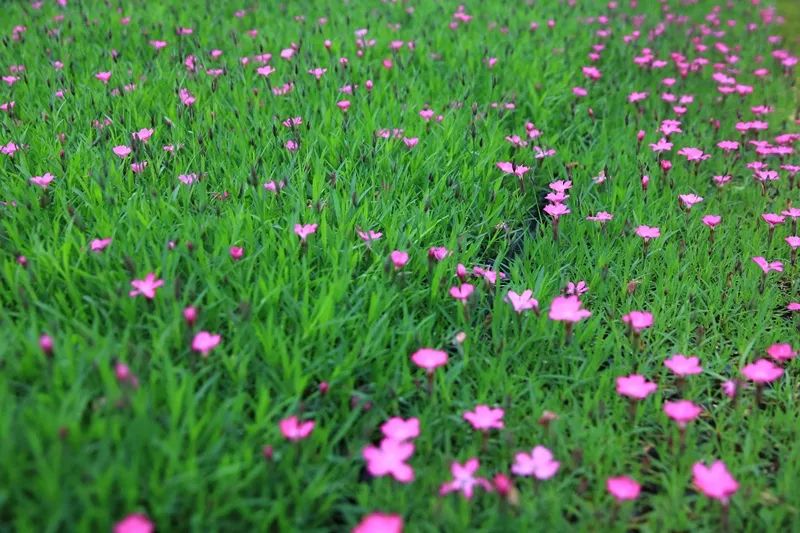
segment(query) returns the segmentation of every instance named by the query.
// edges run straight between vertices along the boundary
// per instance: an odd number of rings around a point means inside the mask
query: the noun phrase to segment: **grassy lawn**
[[[120,2],[22,1],[0,7],[0,313],[0,531],[373,531],[800,531],[799,365],[800,281],[795,256],[800,178],[796,83],[800,3],[785,1],[775,10],[749,2],[607,1],[467,2],[330,0],[230,4],[207,0]]]

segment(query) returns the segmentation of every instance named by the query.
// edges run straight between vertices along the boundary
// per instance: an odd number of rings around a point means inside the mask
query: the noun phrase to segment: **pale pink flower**
[[[194,183],[199,180],[199,176],[194,173],[190,173],[192,174],[179,175],[178,178],[182,183],[186,185],[190,185]]]
[[[530,168],[522,165],[517,165],[511,162],[498,162],[497,167],[503,172],[507,174],[511,174],[522,177]]]
[[[722,216],[714,215],[709,214],[702,217],[702,223],[707,226],[713,230],[722,220]]]
[[[99,73],[95,74],[96,79],[100,80],[102,83],[107,84],[112,74],[111,72],[97,72]]]
[[[337,101],[336,106],[343,112],[347,112],[350,107],[350,101],[347,100]]]
[[[626,476],[621,476],[617,477],[609,477],[606,482],[606,487],[609,493],[619,502],[636,499],[640,495],[641,485],[631,478]]]
[[[629,326],[634,332],[639,333],[653,325],[653,317],[652,313],[645,311],[632,311],[622,317],[623,322]]]
[[[315,421],[310,421],[300,422],[296,416],[292,416],[280,421],[279,427],[282,434],[288,441],[298,441],[307,438],[311,433],[315,426]]]
[[[512,473],[519,476],[532,476],[540,480],[545,480],[554,476],[557,472],[560,466],[560,462],[555,460],[551,451],[548,448],[538,445],[532,449],[530,454],[523,452],[515,454],[515,460],[511,468]]]
[[[156,294],[156,290],[164,284],[164,281],[157,279],[154,273],[148,273],[144,280],[132,280],[130,285],[134,288],[129,293],[129,297],[135,297],[142,294],[145,298],[152,300]]]
[[[34,176],[30,178],[30,182],[35,185],[44,189],[46,189],[49,185],[55,178],[52,174],[46,173],[42,176]]]
[[[699,462],[694,464],[692,469],[694,486],[705,495],[710,498],[719,500],[723,505],[727,505],[731,496],[738,490],[739,485],[727,469],[723,462],[718,460],[714,462],[710,468]]]
[[[131,164],[131,168],[132,172],[136,173],[140,173],[143,172],[148,165],[148,161],[145,161],[141,162],[134,162]]]
[[[319,226],[315,223],[311,224],[295,224],[294,229],[294,233],[300,238],[301,242],[306,242],[307,237],[316,232],[318,227]]]
[[[680,194],[679,197],[680,201],[687,210],[691,209],[695,205],[702,202],[704,200],[703,197],[698,196],[694,194]]]
[[[676,354],[665,360],[664,365],[679,377],[684,377],[690,375],[700,374],[703,370],[700,364],[699,358],[695,356],[687,356],[680,354]]]
[[[195,351],[199,352],[202,357],[207,357],[212,349],[213,349],[219,345],[221,341],[221,336],[217,334],[213,334],[206,331],[200,331],[194,336],[191,347]]]
[[[591,316],[591,312],[582,308],[582,304],[578,296],[572,295],[568,296],[558,296],[552,301],[548,315],[551,320],[560,321],[564,321],[570,323],[574,323]]]
[[[120,146],[115,146],[112,150],[114,154],[121,158],[124,158],[131,154],[132,150],[131,148],[125,145],[118,145]]]
[[[539,304],[537,300],[532,297],[532,290],[524,290],[521,295],[513,291],[507,291],[506,299],[512,306],[515,312],[519,314],[532,309],[538,311]]]
[[[621,376],[616,379],[616,392],[621,395],[634,399],[640,400],[645,398],[657,390],[657,385],[652,382],[648,382],[642,375],[633,374],[628,376]]]
[[[504,414],[504,410],[500,408],[491,408],[485,405],[477,405],[473,411],[468,411],[463,414],[463,418],[469,422],[475,430],[486,431],[490,429],[503,429],[504,425],[503,418]]]
[[[770,228],[774,228],[775,226],[784,222],[785,218],[784,216],[772,213],[766,213],[761,215],[761,218],[768,224]]]
[[[98,253],[103,251],[107,247],[111,244],[113,238],[104,238],[100,239],[93,239],[90,243],[90,247],[91,251]]]
[[[399,442],[411,440],[419,436],[420,430],[419,418],[410,418],[406,420],[399,417],[394,417],[389,419],[381,426],[381,430],[384,436],[388,439],[392,439]]]
[[[733,398],[736,394],[738,386],[736,381],[732,380],[725,380],[721,386],[723,390],[724,394],[730,398]]]
[[[471,458],[462,465],[456,462],[452,463],[451,468],[452,480],[443,484],[440,488],[439,495],[444,495],[455,491],[462,492],[465,498],[470,499],[472,498],[476,486],[482,487],[487,491],[492,491],[492,486],[490,482],[484,478],[480,477],[475,477],[474,474],[479,468],[480,464],[477,458]]]
[[[567,283],[566,292],[567,295],[572,295],[579,296],[588,292],[588,287],[585,281],[583,280],[576,283],[571,281]]]
[[[560,204],[549,204],[545,206],[543,210],[552,217],[557,221],[560,217],[571,213],[568,207],[564,204],[558,203]]]
[[[677,401],[666,401],[663,406],[663,410],[666,415],[677,423],[682,429],[690,422],[696,419],[702,411],[702,408],[701,408],[692,402],[687,400],[679,400]]]
[[[373,241],[379,240],[383,236],[382,232],[377,232],[373,230],[365,231],[358,229],[357,233],[360,238],[368,244],[369,244]]]
[[[609,221],[613,219],[613,215],[605,211],[601,211],[594,215],[590,215],[585,218],[589,221],[599,222],[602,224]]]
[[[783,272],[783,263],[779,261],[775,261],[769,262],[764,257],[758,256],[752,258],[753,262],[757,264],[765,274],[771,271]]]
[[[782,376],[784,372],[784,370],[767,359],[760,359],[753,363],[749,364],[744,367],[741,372],[747,379],[758,384],[768,383],[776,380]]]
[[[459,300],[465,303],[474,291],[474,286],[468,283],[464,283],[459,286],[455,286],[450,288],[450,294],[454,299]]]
[[[428,373],[432,373],[436,368],[445,365],[448,360],[448,354],[444,351],[431,348],[421,348],[412,354],[411,357],[412,362],[419,367],[425,369]]]
[[[800,245],[800,236],[790,236],[785,238],[785,242],[790,246],[792,250],[796,250]]]
[[[371,446],[365,447],[362,452],[362,456],[367,462],[367,469],[371,476],[379,477],[390,475],[396,480],[402,483],[410,483],[414,478],[414,470],[405,462],[410,458],[414,451],[414,447],[413,443],[401,442],[390,438],[386,438],[381,441],[379,447]]]
[[[132,138],[140,141],[144,143],[147,142],[154,132],[154,130],[149,128],[143,128],[138,131],[133,133],[132,134]]]
[[[660,237],[660,229],[656,227],[651,227],[644,225],[639,225],[636,230],[636,235],[637,235],[646,241],[656,238]]]

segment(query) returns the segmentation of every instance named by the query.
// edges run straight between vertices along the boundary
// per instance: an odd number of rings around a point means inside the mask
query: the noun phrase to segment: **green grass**
[[[464,2],[473,22],[447,29],[458,3],[296,2],[268,5],[237,19],[226,2],[125,3],[130,26],[99,2],[71,2],[66,9],[9,2],[0,18],[0,66],[25,65],[20,82],[0,85],[0,103],[15,100],[14,114],[0,113],[0,142],[24,146],[13,158],[0,155],[0,201],[0,239],[0,529],[19,531],[103,531],[131,512],[147,513],[160,531],[344,531],[375,510],[402,514],[408,531],[713,530],[719,528],[720,506],[691,487],[692,463],[722,458],[741,486],[729,505],[731,531],[790,531],[799,528],[800,464],[797,361],[792,361],[757,409],[749,386],[733,404],[719,387],[776,342],[797,343],[798,321],[784,309],[798,299],[797,267],[789,264],[788,223],[779,226],[770,245],[761,215],[799,203],[784,171],[765,196],[745,165],[757,156],[749,146],[740,158],[725,157],[715,144],[740,137],[733,127],[760,103],[775,107],[761,140],[799,129],[785,118],[795,113],[795,96],[770,55],[769,26],[748,34],[743,26],[759,16],[747,1],[720,15],[740,21],[721,41],[741,46],[738,80],[756,88],[750,97],[719,99],[709,68],[682,81],[672,66],[655,72],[636,68],[632,57],[647,45],[664,60],[675,50],[696,58],[682,27],[672,26],[653,43],[643,37],[661,20],[658,3],[640,0],[643,38],[634,46],[621,41],[634,27],[617,14],[599,66],[604,77],[594,84],[580,74],[596,36],[582,20],[605,13],[605,2],[538,3]],[[563,465],[556,476],[542,483],[515,477],[520,505],[508,505],[496,494],[438,496],[452,462],[479,456],[482,476],[508,472],[515,453],[546,445]],[[419,417],[421,430],[411,462],[417,478],[409,485],[367,475],[360,451],[380,440],[380,425],[391,416]],[[647,143],[658,141],[657,123],[676,116],[659,98],[664,76],[679,77],[674,93],[693,95],[665,177]],[[547,320],[546,309],[570,280],[590,287],[582,300],[593,316],[575,326],[572,342],[565,345],[563,325]],[[457,263],[493,268],[508,275],[495,290],[478,280],[468,313],[449,296]],[[548,182],[571,177],[574,183],[556,243],[542,209]],[[659,392],[640,404],[632,421],[614,379],[636,371],[659,383]],[[677,450],[678,429],[662,412],[662,402],[682,396],[703,406],[703,416],[688,427],[685,450]],[[481,403],[505,408],[505,430],[491,432],[486,445],[461,415]],[[451,361],[437,372],[432,395],[408,356],[424,345],[448,350]],[[705,373],[687,379],[682,392],[662,363],[673,352],[698,355]],[[644,484],[641,498],[616,510],[604,480],[624,473]],[[536,161],[530,149],[515,151],[503,137],[523,133],[529,119],[544,133],[533,144],[558,150],[554,157]],[[656,321],[635,351],[620,316],[637,309],[652,311]],[[272,52],[271,88],[293,80],[292,94],[273,97],[265,80],[238,58]],[[277,423],[292,414],[317,422],[309,439],[293,444],[282,439]],[[130,282],[152,271],[166,281],[153,301],[129,297]],[[134,159],[121,160],[110,151],[145,126],[156,131]],[[531,288],[544,312],[517,317],[503,296]],[[223,342],[204,359],[189,349],[194,330],[221,333]],[[496,168],[500,160],[530,165],[525,194]],[[785,273],[770,273],[763,295],[754,255],[785,261]],[[716,1],[684,6],[671,0],[672,9],[700,24]],[[399,275],[386,274],[386,258],[393,249],[408,250],[412,259]],[[410,151],[401,141],[374,138],[380,128],[401,128],[420,143]],[[714,155],[695,171],[676,150],[692,145]],[[382,68],[391,39],[414,40],[416,49],[397,52],[392,70]],[[136,391],[116,382],[116,361],[126,362],[140,381]],[[640,223],[662,228],[645,255],[634,230]],[[361,27],[378,43],[358,59],[353,32]],[[699,218],[708,213],[723,215],[713,246]],[[304,249],[292,229],[297,222],[320,224]],[[706,199],[687,214],[678,207],[677,195],[693,192]],[[615,214],[605,233],[584,218],[602,209]],[[369,250],[356,234],[358,227],[384,232]],[[650,91],[641,115],[626,99],[631,91]],[[751,76],[759,54],[773,73],[763,83]],[[426,103],[445,119],[427,126],[417,114]],[[187,327],[180,311],[191,304],[200,310],[196,328]],[[114,238],[103,254],[91,253],[88,242],[101,236]],[[452,255],[431,266],[426,251],[444,245]],[[45,191],[27,181],[47,171],[56,177]],[[178,88],[188,88],[198,101],[188,110],[177,97]],[[37,346],[43,332],[55,339],[48,359]],[[560,415],[547,430],[536,422],[545,409]],[[295,136],[280,123],[293,115],[304,119]],[[191,75],[181,63],[191,52],[203,68]],[[278,57],[293,41],[301,48],[291,63]],[[590,88],[590,97],[577,102],[570,91],[576,84]],[[733,182],[718,190],[710,177],[727,172]],[[279,195],[263,189],[268,180],[287,181]],[[203,178],[187,188],[176,176],[194,172]],[[216,81],[202,71],[218,64],[228,71]],[[114,73],[107,88],[93,76],[101,70]],[[244,246],[243,260],[232,262],[228,247]],[[318,83],[306,71],[317,66],[329,69]],[[148,160],[144,173],[130,172],[131,160]],[[28,26],[22,41],[10,40],[15,25]],[[131,82],[138,88],[115,97],[110,91]],[[590,180],[604,168],[610,179],[601,186]],[[495,109],[490,103],[514,101],[514,111]],[[345,116],[334,104],[344,98],[353,103]],[[175,36],[177,25],[195,28],[192,36]],[[154,38],[169,42],[159,53],[147,43]],[[709,36],[707,57],[722,62]],[[113,122],[100,131],[91,123],[106,116]],[[283,148],[290,138],[301,139],[298,152]],[[338,92],[344,84],[360,85],[351,96]],[[652,177],[646,194],[639,184],[643,173]],[[216,62],[207,56],[214,47],[225,52]],[[489,55],[500,59],[491,71],[483,62]],[[275,449],[271,461],[261,455],[265,444]],[[351,59],[346,70],[335,64],[341,55]],[[648,132],[640,148],[635,141],[638,129]]]

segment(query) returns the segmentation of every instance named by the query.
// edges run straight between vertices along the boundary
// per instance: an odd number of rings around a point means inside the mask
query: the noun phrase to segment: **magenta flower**
[[[95,78],[99,80],[104,84],[108,84],[108,80],[109,81],[112,74],[111,72],[99,72],[95,74]]]
[[[336,106],[343,112],[347,112],[350,106],[350,101],[347,100],[337,101]]]
[[[437,262],[441,261],[446,258],[450,254],[446,247],[431,247],[428,251],[428,258],[432,260]]]
[[[462,301],[462,303],[466,303],[469,298],[474,291],[474,286],[468,283],[463,283],[459,286],[455,286],[450,288],[450,294],[454,299]]]
[[[363,518],[361,522],[350,532],[352,533],[402,533],[404,524],[402,517],[400,515],[379,513],[378,512],[370,514]]]
[[[292,416],[280,421],[279,427],[282,434],[288,441],[298,441],[307,438],[315,427],[315,422],[313,421],[300,422],[296,416]]]
[[[738,490],[739,484],[728,471],[725,464],[718,460],[714,462],[710,468],[699,462],[694,464],[692,469],[694,486],[705,495],[710,498],[719,500],[723,505],[727,505],[731,496]]]
[[[532,309],[538,312],[538,301],[532,297],[532,290],[525,290],[521,295],[513,291],[507,291],[506,299],[512,306],[515,312],[519,314]]]
[[[637,334],[653,325],[653,317],[652,313],[645,311],[632,311],[622,317],[623,322],[626,324]]]
[[[503,173],[515,175],[520,178],[530,169],[528,167],[521,165],[517,165],[512,162],[498,162],[497,166]]]
[[[772,213],[761,214],[761,217],[768,225],[771,230],[776,226],[784,222],[785,216]]]
[[[126,364],[121,362],[117,362],[114,367],[115,377],[120,385],[128,385],[132,388],[138,388],[138,379]]]
[[[484,478],[474,476],[480,465],[477,458],[471,458],[462,465],[456,462],[452,463],[451,468],[452,480],[441,485],[439,493],[443,495],[456,491],[461,492],[466,499],[471,499],[476,486],[482,487],[487,491],[492,491],[492,484]]]
[[[153,134],[155,130],[148,128],[143,128],[138,131],[131,134],[134,140],[138,140],[144,143],[146,143]]]
[[[39,346],[43,353],[48,356],[52,355],[54,347],[54,341],[50,336],[46,334],[42,334],[39,338]]]
[[[206,331],[199,331],[194,337],[192,343],[192,349],[200,353],[202,357],[207,357],[211,350],[220,344],[221,340],[221,336],[217,334],[213,334]]]
[[[179,181],[183,183],[185,185],[190,185],[194,183],[199,180],[199,176],[194,173],[190,173],[192,174],[179,175],[178,177]]]
[[[152,533],[154,530],[154,525],[148,518],[148,517],[142,514],[132,514],[127,516],[122,520],[118,522],[114,525],[113,533]]]
[[[560,461],[555,461],[551,451],[547,448],[538,444],[529,454],[522,452],[515,454],[515,460],[511,468],[512,473],[519,476],[532,476],[540,480],[545,480],[554,476],[557,472],[560,466]]]
[[[603,211],[599,211],[596,215],[590,215],[585,218],[589,221],[599,222],[603,224],[613,219],[613,214]]]
[[[648,382],[644,376],[634,374],[627,376],[616,378],[616,392],[621,395],[636,400],[642,400],[657,390],[657,384],[652,382]]]
[[[405,462],[410,458],[414,451],[414,447],[413,443],[401,442],[389,438],[382,440],[379,447],[372,446],[368,446],[363,449],[362,454],[363,458],[367,461],[367,469],[370,474],[375,477],[381,477],[386,475],[390,475],[396,480],[402,483],[410,483],[414,478],[414,470]]]
[[[606,482],[606,487],[609,493],[619,502],[630,500],[634,500],[640,495],[641,485],[631,478],[626,476],[621,476],[617,477],[609,477]]]
[[[650,227],[645,225],[641,225],[635,230],[636,234],[647,242],[648,241],[660,237],[660,229],[656,227]]]
[[[425,369],[428,373],[432,373],[437,367],[445,365],[448,360],[448,356],[446,352],[430,348],[421,348],[411,355],[411,359],[414,364],[421,368]]]
[[[768,347],[766,351],[771,358],[780,361],[786,361],[795,358],[799,353],[792,348],[791,344],[785,343],[777,343],[779,344],[774,344]]]
[[[741,371],[745,378],[758,384],[762,384],[769,383],[776,380],[782,376],[784,372],[784,370],[767,359],[760,359],[753,363],[746,365]]]
[[[676,354],[665,360],[664,365],[673,372],[673,373],[682,378],[686,376],[700,374],[703,370],[700,364],[699,358],[695,356],[688,357],[681,354]]]
[[[702,223],[708,227],[712,230],[721,222],[722,218],[721,216],[713,215],[709,214],[702,217]]]
[[[111,244],[113,238],[104,238],[100,239],[93,239],[90,243],[90,247],[91,251],[98,253],[102,252],[106,248]]]
[[[404,442],[418,437],[420,432],[420,424],[418,418],[410,418],[406,420],[399,417],[394,417],[389,419],[381,426],[381,430],[384,436],[388,439],[392,439],[398,442]]]
[[[244,248],[240,247],[232,246],[229,249],[229,253],[231,257],[234,261],[238,261],[239,260],[243,257],[244,253]]]
[[[132,280],[130,285],[134,288],[129,293],[129,297],[135,297],[142,294],[145,298],[152,300],[155,296],[156,290],[163,285],[165,281],[157,279],[154,273],[148,273],[144,280]]]
[[[35,185],[44,189],[46,189],[53,180],[55,179],[53,175],[49,173],[46,173],[42,176],[34,176],[30,178],[30,182]]]
[[[372,230],[364,231],[359,229],[357,232],[358,235],[363,241],[369,245],[373,241],[378,240],[383,236],[382,232],[377,232]]]
[[[732,380],[726,380],[721,385],[724,394],[730,398],[733,398],[736,394],[738,386],[736,381]]]
[[[702,408],[690,401],[686,400],[679,400],[677,401],[666,401],[663,406],[663,410],[666,415],[677,423],[683,429],[689,421],[690,422],[696,419],[702,411]]]
[[[764,257],[759,256],[751,258],[762,270],[765,274],[771,271],[783,272],[783,266],[782,262],[778,261],[768,262]]]
[[[305,243],[308,236],[315,233],[319,225],[315,224],[295,224],[294,228],[294,232],[300,239],[302,243]]]
[[[574,323],[591,316],[591,312],[582,308],[582,304],[578,296],[572,295],[570,296],[559,296],[555,297],[551,304],[548,316],[550,320],[559,321],[563,321],[569,323]]]
[[[485,405],[477,405],[473,411],[468,411],[463,414],[463,418],[472,425],[474,429],[485,432],[491,429],[503,429],[504,425],[503,418],[504,414],[504,410],[500,408],[491,408]]]
[[[582,280],[577,283],[569,282],[567,284],[566,291],[566,295],[572,295],[579,296],[589,291],[586,281]]]
[[[407,252],[395,250],[390,253],[390,260],[393,265],[395,270],[399,270],[403,268],[407,264],[409,260],[409,255]]]

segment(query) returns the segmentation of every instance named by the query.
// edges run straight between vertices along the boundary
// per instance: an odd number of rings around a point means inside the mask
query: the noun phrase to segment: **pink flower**
[[[772,213],[761,214],[761,218],[768,224],[770,228],[774,228],[775,226],[784,222],[785,218],[784,216]]]
[[[511,162],[498,162],[497,167],[503,172],[507,174],[511,174],[522,177],[530,168],[522,165],[517,165]]]
[[[129,297],[135,297],[142,294],[145,298],[152,300],[155,296],[156,290],[164,284],[164,281],[157,279],[154,273],[148,273],[144,280],[132,280],[130,285],[134,288],[129,293]]]
[[[785,242],[790,246],[792,250],[794,250],[800,247],[800,237],[798,236],[790,236],[785,238]]]
[[[133,133],[132,134],[132,138],[141,142],[146,143],[153,134],[155,130],[147,128],[143,128],[138,131]]]
[[[406,462],[414,452],[414,447],[413,443],[401,442],[389,438],[381,440],[380,447],[368,446],[363,449],[362,454],[363,458],[367,461],[367,470],[372,476],[379,477],[390,475],[396,480],[402,483],[410,483],[414,478],[414,471]]]
[[[236,261],[240,260],[243,257],[244,253],[244,248],[241,247],[231,246],[229,250],[230,255],[233,260]]]
[[[462,301],[465,304],[474,290],[474,286],[468,283],[464,283],[458,286],[451,287],[450,291],[450,295],[455,299]]]
[[[30,182],[35,185],[44,189],[46,189],[53,180],[55,179],[53,175],[49,173],[46,173],[42,176],[34,176],[30,178]]]
[[[476,486],[482,487],[487,491],[492,491],[492,484],[484,478],[480,477],[475,477],[474,474],[480,466],[479,462],[477,458],[471,458],[462,465],[456,462],[451,463],[451,473],[454,479],[441,485],[439,493],[443,495],[456,491],[462,492],[465,498],[471,499]]]
[[[591,312],[582,308],[582,304],[578,296],[572,295],[570,296],[558,296],[552,301],[548,315],[551,320],[574,323],[591,316]]]
[[[131,168],[132,172],[137,173],[142,173],[147,166],[148,164],[147,160],[142,162],[135,162],[131,164]]]
[[[112,74],[111,72],[97,72],[99,73],[95,74],[95,78],[101,81],[102,83],[107,84]]]
[[[185,320],[189,326],[192,326],[195,322],[197,318],[198,313],[196,308],[190,306],[183,309],[182,313]]]
[[[738,490],[739,486],[738,482],[733,478],[722,461],[716,460],[709,469],[702,462],[694,463],[692,470],[694,486],[705,495],[710,498],[719,500],[723,505],[727,505],[730,497]]]
[[[360,238],[368,244],[369,244],[373,241],[378,240],[383,236],[382,232],[377,232],[372,230],[366,231],[358,229],[357,233]]]
[[[103,251],[107,247],[111,244],[113,238],[105,238],[101,239],[95,239],[90,242],[90,247],[91,251],[99,253]]]
[[[207,357],[210,351],[219,345],[221,341],[221,336],[217,334],[213,334],[206,331],[200,331],[194,336],[191,347],[195,351],[199,352],[202,357]]]
[[[773,344],[767,348],[766,353],[773,359],[780,361],[790,360],[796,357],[799,354],[792,348],[791,344],[785,343],[776,343],[778,344]]]
[[[121,158],[125,158],[132,152],[131,148],[125,145],[118,145],[120,146],[115,146],[112,150],[114,154]]]
[[[429,259],[436,261],[441,261],[446,258],[450,254],[446,247],[431,247],[428,251],[428,255]]]
[[[420,432],[420,424],[418,418],[410,418],[406,420],[399,417],[393,417],[388,420],[381,426],[381,430],[384,436],[388,439],[392,439],[398,442],[404,442],[418,437]]]
[[[692,375],[700,374],[702,371],[698,357],[694,356],[687,357],[681,354],[676,354],[665,360],[664,365],[674,373],[681,377]]]
[[[591,221],[599,222],[602,224],[613,219],[613,214],[603,211],[599,211],[596,215],[590,215],[586,217],[586,220]]]
[[[609,493],[619,502],[636,499],[639,496],[641,488],[640,484],[631,478],[626,476],[621,476],[617,477],[609,477],[606,482],[606,487]]]
[[[519,314],[532,309],[538,311],[538,301],[532,297],[532,290],[525,290],[521,295],[513,291],[507,291],[506,299],[512,306],[515,312]]]
[[[300,422],[296,416],[292,416],[280,421],[279,427],[282,434],[288,441],[298,441],[307,438],[311,433],[315,426],[315,422],[313,421]]]
[[[679,400],[677,401],[666,401],[663,406],[664,413],[670,418],[677,422],[681,428],[685,427],[687,423],[696,419],[703,410],[692,402],[687,400]]]
[[[670,143],[666,138],[662,138],[656,143],[650,143],[650,147],[653,152],[658,153],[671,150],[673,146],[673,143]]]
[[[152,533],[154,530],[154,525],[144,514],[132,514],[127,516],[122,520],[118,522],[114,525],[113,533]]]
[[[733,398],[736,394],[738,386],[736,381],[732,380],[726,380],[721,384],[724,394],[730,398]]]
[[[300,239],[302,243],[306,242],[307,237],[316,232],[318,226],[315,222],[314,224],[295,224],[294,228],[294,232]]]
[[[194,183],[199,180],[199,178],[197,174],[191,173],[192,174],[180,175],[178,177],[179,181],[186,185],[190,185]]]
[[[317,79],[315,80],[320,80],[323,75],[327,72],[327,68],[320,68],[319,67],[312,69],[308,70],[308,73],[312,75]]]
[[[138,388],[138,379],[131,371],[127,364],[118,361],[115,365],[114,370],[115,376],[118,382],[122,385],[128,385],[133,388]]]
[[[39,338],[39,346],[43,353],[48,356],[52,355],[54,347],[54,341],[50,336],[46,334],[42,334]]]
[[[709,214],[702,217],[702,223],[708,227],[713,230],[721,221],[723,217],[716,215],[711,215]]]
[[[656,238],[660,237],[660,232],[659,228],[655,227],[651,227],[644,225],[640,225],[636,230],[636,235],[637,235],[646,241]]]
[[[585,281],[581,280],[577,284],[572,282],[571,281],[567,283],[566,292],[567,295],[574,295],[579,296],[589,291]]]
[[[652,382],[648,382],[642,375],[633,374],[625,377],[618,377],[616,380],[616,392],[621,395],[634,399],[640,400],[645,398],[657,390],[657,385]]]
[[[404,143],[406,147],[410,149],[415,147],[418,143],[419,139],[416,137],[411,138],[405,137],[403,137],[403,143]]]
[[[560,203],[556,204],[549,204],[545,206],[543,210],[552,217],[557,220],[562,216],[571,213],[568,207],[563,204]]]
[[[759,256],[751,258],[762,270],[766,274],[771,271],[783,272],[783,263],[779,261],[768,262],[764,257]]]
[[[784,370],[767,359],[760,359],[753,363],[749,364],[744,367],[741,372],[747,379],[759,384],[768,383],[776,380],[782,376],[784,372]]]
[[[276,69],[270,65],[266,65],[256,69],[257,74],[264,77],[268,77],[269,76],[276,71]]]
[[[715,184],[719,187],[723,186],[730,181],[731,181],[732,177],[728,175],[717,175],[712,177]]]
[[[421,368],[425,369],[428,373],[432,373],[437,367],[445,365],[448,360],[448,356],[446,352],[430,348],[421,348],[411,355],[412,362]]]
[[[395,250],[390,253],[390,260],[393,265],[395,270],[399,270],[403,268],[407,264],[409,260],[409,255],[407,252]]]
[[[545,480],[554,476],[557,472],[560,466],[560,462],[554,460],[552,452],[548,448],[538,445],[532,449],[530,454],[522,452],[516,454],[514,463],[510,469],[515,475],[522,476],[532,476],[540,480]]]
[[[706,154],[701,150],[696,148],[690,147],[686,147],[678,151],[678,154],[686,157],[688,161],[702,161],[707,159],[711,157],[710,154]]]
[[[490,429],[504,429],[504,424],[503,420],[504,412],[502,408],[491,408],[485,405],[477,405],[473,411],[468,411],[463,414],[463,418],[469,422],[475,430],[486,431]]]
[[[336,106],[343,112],[347,112],[350,106],[350,101],[347,100],[337,101]]]
[[[687,210],[696,204],[703,201],[703,197],[698,196],[694,194],[680,194],[679,198],[681,202]]]
[[[645,311],[632,311],[622,317],[623,322],[629,326],[634,332],[638,333],[652,326],[653,322],[653,317],[652,313]]]
[[[375,513],[367,515],[350,533],[402,533],[404,524],[401,516],[393,514]]]

